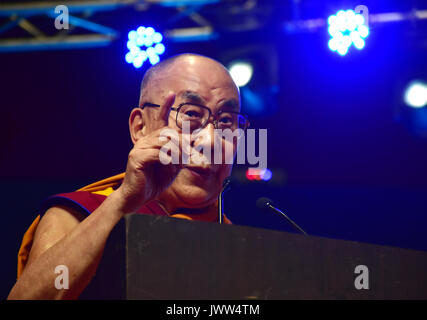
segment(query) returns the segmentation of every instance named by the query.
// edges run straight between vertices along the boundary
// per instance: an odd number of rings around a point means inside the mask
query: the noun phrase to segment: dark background
[[[251,128],[268,128],[268,165],[274,173],[270,182],[248,182],[240,178],[246,167],[236,165],[234,182],[225,200],[227,214],[234,223],[293,232],[284,219],[255,209],[255,200],[262,195],[271,198],[310,234],[314,235],[422,250],[427,250],[427,169],[427,141],[412,127],[409,119],[416,116],[402,102],[404,86],[412,79],[427,79],[426,23],[399,23],[384,25],[372,25],[366,47],[361,51],[354,50],[342,58],[327,48],[328,32],[286,34],[280,30],[279,21],[290,15],[286,1],[275,10],[269,25],[264,29],[249,33],[225,33],[214,41],[193,43],[167,43],[165,57],[184,52],[193,52],[207,55],[226,63],[226,57],[241,48],[254,47],[266,57],[277,57],[277,64],[271,66],[277,79],[276,104],[270,103],[260,112],[249,112]],[[1,233],[2,253],[0,298],[5,297],[16,280],[16,256],[23,234],[37,215],[40,202],[49,195],[72,191],[92,182],[124,171],[131,144],[127,123],[130,110],[138,103],[139,85],[146,68],[135,69],[124,61],[126,35],[130,29],[161,16],[163,11],[153,9],[150,13],[119,12],[105,23],[120,30],[123,36],[109,47],[62,51],[28,52],[0,54],[0,107],[1,111],[0,162],[2,213]],[[306,18],[326,17],[341,8],[351,8],[360,3],[329,1],[327,5],[310,3],[303,12]],[[415,2],[376,1],[368,4],[371,13],[410,10]],[[254,69],[254,81],[266,82],[264,68]]]

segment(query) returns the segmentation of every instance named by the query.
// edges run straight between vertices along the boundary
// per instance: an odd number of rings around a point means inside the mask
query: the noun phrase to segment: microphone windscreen
[[[231,182],[231,178],[229,177],[228,177],[224,179],[223,183],[223,187],[227,187]]]
[[[228,190],[230,187],[231,182],[231,178],[230,177],[226,177],[228,178],[225,178],[223,182],[223,186],[221,192],[221,194]]]
[[[256,202],[256,206],[261,209],[265,209],[266,207],[272,203],[272,200],[268,198],[264,197],[260,197],[262,198],[258,198]]]

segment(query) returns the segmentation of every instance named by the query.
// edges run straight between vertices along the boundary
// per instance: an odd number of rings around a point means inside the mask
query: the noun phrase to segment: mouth
[[[184,167],[189,170],[192,174],[197,176],[200,177],[205,177],[213,173],[212,169],[208,167],[203,167],[189,166]]]

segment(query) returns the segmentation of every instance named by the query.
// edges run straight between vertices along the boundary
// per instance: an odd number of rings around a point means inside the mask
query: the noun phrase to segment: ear
[[[131,112],[129,118],[129,126],[130,134],[133,144],[135,144],[143,135],[143,130],[145,126],[142,109],[140,108],[134,108]]]

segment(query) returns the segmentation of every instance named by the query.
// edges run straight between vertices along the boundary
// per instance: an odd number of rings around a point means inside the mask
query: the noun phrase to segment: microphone
[[[225,192],[225,191],[229,190],[231,181],[231,179],[230,177],[226,177],[223,182],[223,186],[218,198],[218,219],[220,224],[222,224],[223,220],[223,209],[224,205],[223,200],[223,195]]]
[[[221,193],[223,193],[229,189],[229,186],[231,182],[231,178],[230,177],[226,177],[228,178],[224,179],[223,186]]]
[[[256,202],[256,206],[260,209],[267,209],[274,212],[281,214],[295,229],[305,235],[309,235],[293,221],[284,213],[279,209],[271,204],[274,202],[272,200],[265,197],[260,197],[262,198],[258,198]]]

